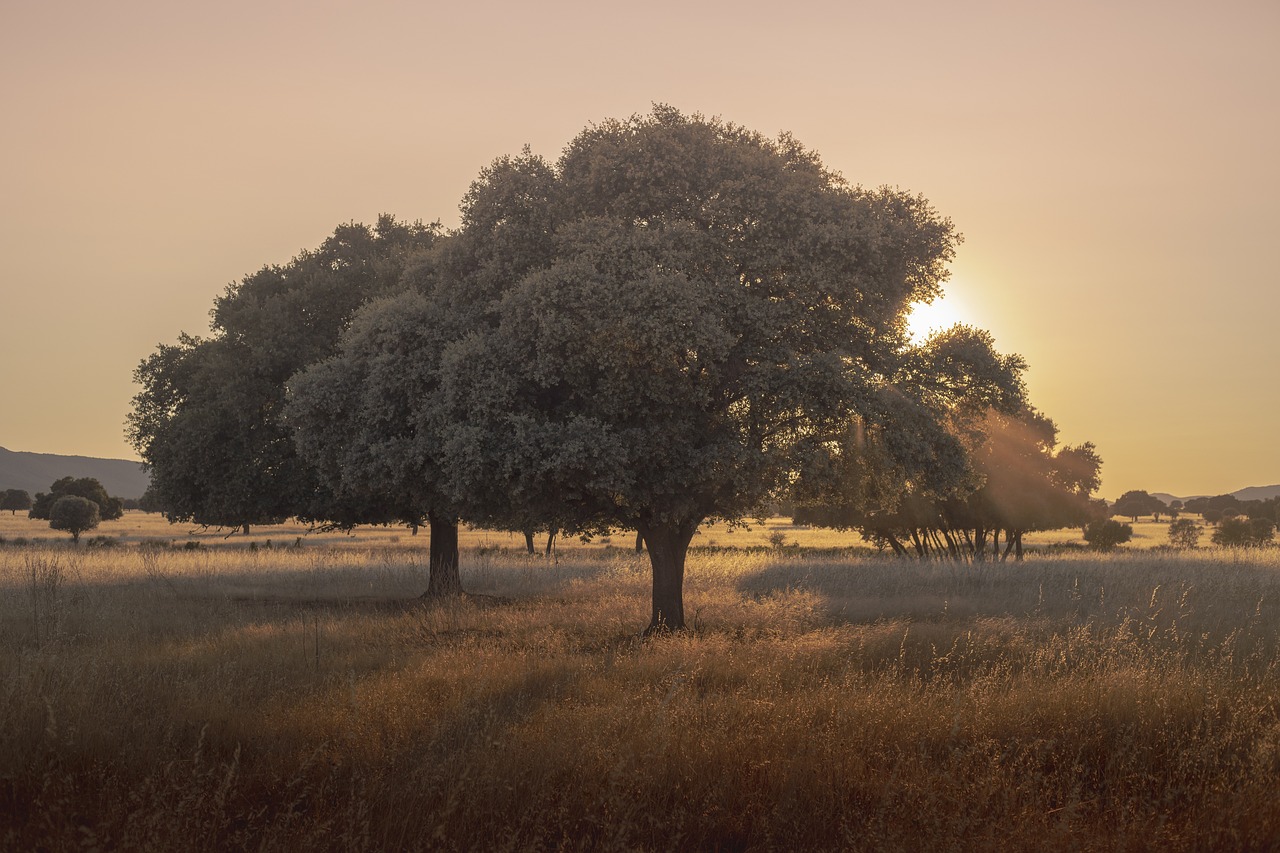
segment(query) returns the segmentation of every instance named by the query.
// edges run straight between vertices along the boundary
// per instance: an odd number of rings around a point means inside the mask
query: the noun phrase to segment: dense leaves
[[[30,510],[32,507],[32,499],[30,495],[26,490],[18,489],[6,489],[0,495],[0,510],[8,510],[13,514],[20,510]]]
[[[98,508],[101,520],[114,520],[122,517],[124,509],[123,500],[108,495],[107,491],[97,479],[89,477],[79,478],[68,476],[57,480],[52,484],[48,493],[38,492],[30,510],[29,517],[36,519],[50,520],[53,506],[61,497],[76,496],[92,501]]]
[[[134,373],[142,389],[134,398],[127,434],[151,473],[155,500],[170,519],[229,527],[274,522],[290,516],[343,523],[389,520],[384,512],[337,501],[314,470],[298,456],[291,429],[281,420],[288,382],[293,373],[331,354],[353,311],[368,300],[400,290],[403,271],[413,258],[435,244],[438,228],[402,224],[384,215],[374,228],[354,224],[342,225],[316,250],[302,253],[287,265],[266,267],[227,289],[214,305],[212,335],[203,339],[183,334],[176,345],[161,345]]]
[[[78,542],[81,533],[96,528],[101,521],[99,504],[89,499],[71,493],[57,498],[51,506],[49,516],[50,525],[52,529],[68,532],[72,535],[73,542]]]
[[[825,440],[838,441],[855,417],[884,432],[886,452],[918,471],[957,447],[931,426],[935,412],[916,390],[891,386],[908,355],[902,320],[909,304],[936,296],[958,237],[923,199],[893,190],[868,191],[848,186],[789,136],[771,140],[739,127],[658,107],[646,116],[591,126],[570,144],[554,170],[527,168],[518,183],[505,160],[481,177],[468,199],[487,202],[484,216],[469,216],[461,241],[517,223],[539,222],[530,240],[486,242],[480,270],[517,270],[495,294],[483,273],[441,284],[490,295],[483,324],[448,347],[439,361],[441,426],[438,445],[454,498],[482,513],[545,508],[571,527],[586,531],[617,525],[639,529],[649,546],[656,581],[651,628],[683,625],[681,590],[685,550],[697,526],[707,518],[742,519],[787,488],[801,456]],[[538,192],[510,193],[512,182]],[[921,446],[940,436],[944,449]]]

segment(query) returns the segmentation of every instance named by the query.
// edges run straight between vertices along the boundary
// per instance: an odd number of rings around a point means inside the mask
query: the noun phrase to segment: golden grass
[[[341,547],[179,550],[0,546],[0,845],[6,848],[299,849],[1267,849],[1280,844],[1280,677],[1280,558],[1277,551],[1041,555],[1024,563],[964,567],[804,552],[697,552],[690,559],[685,603],[694,629],[678,636],[639,641],[648,606],[648,564],[624,548],[564,548],[557,562],[484,547],[463,553],[466,600],[428,606],[415,597],[426,584],[421,550],[358,537]]]

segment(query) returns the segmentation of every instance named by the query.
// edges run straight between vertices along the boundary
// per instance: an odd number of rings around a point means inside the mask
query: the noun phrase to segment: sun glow
[[[907,319],[907,328],[913,339],[918,342],[925,340],[932,333],[946,329],[958,323],[972,324],[967,307],[964,303],[953,295],[949,294],[933,300],[931,303],[912,303]]]

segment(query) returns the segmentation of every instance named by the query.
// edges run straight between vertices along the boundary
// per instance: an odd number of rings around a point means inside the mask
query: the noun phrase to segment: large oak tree
[[[441,277],[441,287],[461,294],[486,293],[482,323],[446,345],[438,363],[436,452],[449,490],[474,508],[545,507],[581,530],[614,525],[639,529],[648,546],[654,579],[650,630],[684,626],[683,581],[687,548],[699,525],[712,518],[737,519],[756,513],[788,484],[802,455],[827,438],[844,435],[855,420],[896,435],[915,467],[955,449],[933,425],[932,409],[891,382],[909,352],[903,323],[909,304],[937,296],[958,237],[923,198],[895,190],[853,188],[788,135],[773,140],[743,128],[658,106],[648,115],[591,126],[574,140],[532,193],[495,194],[484,227],[503,230],[511,222],[538,224],[520,239],[490,241],[485,270],[510,270],[491,288],[482,276]]]

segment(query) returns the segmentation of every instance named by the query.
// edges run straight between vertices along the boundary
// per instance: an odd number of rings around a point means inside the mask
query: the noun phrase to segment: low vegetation
[[[347,547],[71,547],[46,544],[0,547],[0,843],[5,848],[430,849],[1266,849],[1280,842],[1274,793],[1280,778],[1280,557],[1276,549],[1030,553],[1024,563],[961,564],[820,553],[804,548],[695,549],[688,562],[689,631],[639,640],[635,616],[651,585],[648,561],[627,548],[565,548],[552,560],[510,548],[464,546],[465,598],[427,603],[419,599],[427,569],[424,549],[347,540]]]

